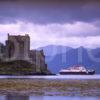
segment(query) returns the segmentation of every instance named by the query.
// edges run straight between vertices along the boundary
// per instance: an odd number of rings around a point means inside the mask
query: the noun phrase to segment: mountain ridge
[[[73,48],[65,46],[63,47],[64,46],[56,46],[58,45],[54,46],[53,44],[53,48],[57,48],[56,49],[52,49],[52,45],[44,47],[41,47],[41,49],[43,49],[46,56],[45,61],[46,59],[46,63],[47,63],[50,70],[54,73],[58,73],[60,69],[61,70],[62,68],[66,68],[77,64],[81,65],[80,64],[84,66],[89,69],[94,69],[96,70],[96,74],[100,74],[100,69],[99,64],[100,66],[100,59],[99,61],[100,55],[100,48],[96,48],[92,49],[90,48],[86,48],[82,47],[82,46],[77,48]],[[53,52],[54,52],[54,54],[50,54]],[[57,51],[52,51],[52,50],[56,50]],[[64,48],[64,51],[63,49]]]

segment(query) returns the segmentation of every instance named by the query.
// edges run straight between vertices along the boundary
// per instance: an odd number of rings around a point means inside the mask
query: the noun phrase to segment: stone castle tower
[[[47,68],[47,64],[45,62],[45,56],[43,50],[37,51],[39,50],[30,50],[30,39],[29,35],[25,34],[27,35],[9,35],[8,33],[8,40],[6,40],[6,44],[5,48],[6,46],[5,55],[5,60],[3,61],[8,62],[15,61],[19,61],[24,60],[22,61],[27,61],[35,67],[34,72],[39,73],[47,73],[45,74],[49,73],[48,69]],[[15,66],[17,66],[16,64]]]
[[[6,42],[6,56],[7,60],[29,60],[29,56],[30,44],[30,39],[29,35],[26,34],[25,36],[20,35],[14,36],[16,35],[9,35],[8,33],[8,40]]]

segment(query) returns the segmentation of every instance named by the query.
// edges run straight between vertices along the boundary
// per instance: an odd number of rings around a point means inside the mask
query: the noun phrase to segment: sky
[[[87,48],[95,48],[100,47],[100,0],[0,0],[0,42],[4,43],[7,38],[7,34],[10,33],[8,34],[22,35],[29,34],[31,39],[31,49],[32,49],[49,45],[61,45],[68,46],[76,48],[77,47],[83,46]]]

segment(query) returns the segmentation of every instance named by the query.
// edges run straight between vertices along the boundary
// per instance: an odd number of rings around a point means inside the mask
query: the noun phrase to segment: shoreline
[[[74,80],[76,79],[72,80],[59,80],[55,79],[57,80],[40,79],[0,79],[0,95],[24,95],[22,96],[26,95],[43,96],[100,96],[100,80]]]

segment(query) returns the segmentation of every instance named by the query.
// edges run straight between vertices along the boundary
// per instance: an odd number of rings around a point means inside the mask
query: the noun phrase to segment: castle
[[[21,60],[30,62],[30,63],[35,65],[36,66],[35,71],[35,72],[39,73],[48,71],[47,66],[47,64],[45,62],[45,56],[43,50],[37,51],[39,50],[30,50],[30,38],[28,34],[22,35],[9,35],[8,33],[8,40],[6,40],[6,44],[5,46],[3,45],[0,46],[0,54],[1,52],[0,56],[2,53],[1,60],[4,62],[8,62]],[[4,49],[3,51],[5,52],[2,52],[2,50],[3,48]]]
[[[9,60],[7,61],[12,60],[31,60],[29,59],[30,45],[30,37],[26,34],[25,36],[17,35],[19,36],[11,35],[8,34],[8,40],[6,40],[6,60]]]

